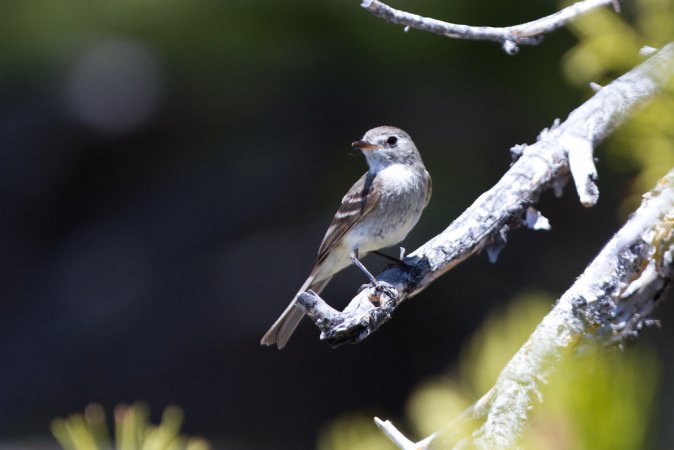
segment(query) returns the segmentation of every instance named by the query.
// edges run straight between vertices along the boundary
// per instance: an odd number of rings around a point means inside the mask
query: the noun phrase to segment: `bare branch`
[[[377,277],[377,286],[366,285],[341,313],[326,305],[316,294],[308,293],[299,296],[298,300],[321,331],[321,337],[333,346],[361,341],[389,319],[396,308],[402,301],[417,294],[437,278],[482,249],[488,249],[494,257],[505,243],[507,232],[525,224],[529,207],[538,201],[539,195],[549,187],[559,192],[570,173],[574,176],[580,199],[585,205],[593,205],[598,195],[594,181],[596,177],[592,155],[593,148],[615,129],[629,113],[658,92],[674,74],[674,43],[670,43],[642,64],[603,88],[582,105],[571,113],[565,122],[545,130],[540,134],[537,142],[529,146],[519,146],[513,154],[519,157],[496,185],[482,195],[446,229],[404,259],[406,266],[389,267]]]
[[[418,444],[414,443],[405,437],[389,420],[383,421],[377,417],[374,418],[375,423],[390,440],[401,449],[406,450],[415,450],[419,448]]]
[[[584,137],[568,136],[563,145],[568,149],[569,167],[582,205],[588,207],[593,206],[597,203],[599,195],[598,188],[595,183],[597,176],[597,171],[594,163],[593,154],[594,149],[592,143]]]
[[[657,49],[649,46],[644,46],[639,50],[639,54],[642,56],[650,56],[656,52],[657,52]]]
[[[524,429],[532,406],[540,400],[540,389],[568,349],[587,336],[611,343],[633,336],[646,321],[647,316],[663,297],[663,293],[674,275],[674,169],[644,199],[640,207],[623,227],[614,236],[539,325],[527,341],[501,372],[494,387],[466,413],[481,423],[468,440],[457,443],[451,426],[413,445],[401,448],[429,449],[466,448],[490,449],[495,448],[514,448]]]
[[[504,27],[470,26],[450,23],[418,15],[395,9],[377,0],[363,0],[361,6],[376,16],[392,23],[409,27],[453,38],[471,40],[483,40],[499,42],[507,53],[514,54],[518,52],[518,45],[535,45],[541,42],[544,35],[562,27],[579,16],[601,7],[611,5],[618,11],[618,3],[614,0],[587,0],[581,1],[543,18],[522,24]]]

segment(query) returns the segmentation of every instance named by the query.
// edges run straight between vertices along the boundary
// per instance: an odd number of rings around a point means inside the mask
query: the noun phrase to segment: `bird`
[[[297,303],[297,296],[308,289],[320,294],[335,274],[352,264],[360,268],[372,282],[377,282],[360,261],[367,253],[395,245],[402,241],[417,223],[431,196],[432,188],[431,178],[410,135],[401,129],[393,126],[379,126],[366,132],[361,139],[351,143],[352,148],[362,151],[368,166],[368,171],[356,181],[343,198],[341,204],[330,224],[319,248],[316,261],[308,277],[286,309],[262,338],[261,345],[277,345],[279,350],[284,347],[305,314],[304,308]]]

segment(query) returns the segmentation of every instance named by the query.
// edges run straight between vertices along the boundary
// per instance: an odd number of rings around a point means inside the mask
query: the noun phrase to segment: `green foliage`
[[[578,84],[583,84],[593,81],[601,83],[612,77],[620,75],[640,62],[639,49],[643,46],[661,47],[674,39],[674,0],[636,0],[633,15],[629,11],[620,15],[609,9],[601,9],[577,19],[569,24],[569,28],[580,40],[577,45],[568,52],[564,61],[564,71],[569,80]]]
[[[189,438],[179,434],[183,419],[182,413],[178,407],[169,407],[163,412],[161,423],[157,426],[151,424],[148,409],[144,404],[137,403],[131,406],[121,405],[114,410],[114,444],[110,439],[104,411],[100,405],[92,404],[85,409],[84,414],[74,414],[65,419],[55,419],[52,423],[52,432],[64,450],[210,450],[207,442],[199,438]]]
[[[461,384],[449,377],[439,377],[422,383],[410,396],[407,406],[408,416],[414,429],[419,436],[427,436],[445,427],[470,406],[470,400],[465,388]],[[471,428],[467,428],[456,432],[462,434]]]
[[[564,58],[564,73],[571,82],[582,85],[592,81],[604,84],[627,71],[643,60],[637,51],[644,45],[658,48],[674,40],[674,0],[639,0],[635,2],[633,14],[618,15],[606,8],[581,18],[569,26],[581,41]],[[632,196],[623,202],[622,209],[625,215],[637,205],[641,194],[651,188],[674,164],[674,87],[670,84],[663,94],[650,103],[644,111],[636,115],[611,138],[607,150],[609,163],[619,171],[636,173],[631,189]]]
[[[585,344],[559,362],[558,368],[542,390],[542,402],[534,407],[521,447],[528,449],[608,449],[623,450],[647,448],[647,431],[657,385],[658,366],[654,355],[641,348],[633,348],[623,352]],[[492,386],[504,365],[522,345],[553,304],[552,299],[541,293],[528,293],[517,298],[507,308],[494,311],[466,345],[455,377],[447,376],[424,382],[411,394],[407,409],[410,423],[416,436],[424,437],[451,424],[457,441],[474,429],[475,423],[456,419],[464,410]],[[321,437],[320,450],[354,449],[358,450],[388,448],[381,441],[383,436],[372,423],[372,418],[360,415],[338,420],[328,427]]]
[[[624,353],[604,348],[587,347],[573,357],[567,358],[550,380],[543,392],[544,405],[535,415],[525,439],[528,448],[556,449],[560,448],[579,449],[606,449],[623,450],[651,448],[647,443],[647,431],[657,385],[658,364],[653,354],[641,348],[634,348]]]
[[[473,397],[485,392],[494,385],[499,374],[505,365],[512,357],[526,340],[553,305],[553,300],[543,293],[531,291],[520,295],[506,308],[500,308],[488,317],[482,326],[471,339],[465,347],[460,364],[460,374],[462,379],[469,380],[470,396]]]
[[[354,450],[358,449],[379,450],[393,450],[398,448],[389,440],[373,425],[372,416],[367,416],[364,414],[350,414],[337,419],[324,429],[320,434],[317,446],[318,450]]]

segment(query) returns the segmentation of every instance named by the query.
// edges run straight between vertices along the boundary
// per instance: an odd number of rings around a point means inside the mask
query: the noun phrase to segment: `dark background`
[[[468,260],[402,307],[391,322],[362,344],[332,350],[318,339],[318,331],[307,319],[282,352],[257,345],[262,335],[285,307],[308,274],[324,232],[346,189],[366,170],[362,156],[352,153],[348,144],[376,125],[396,125],[411,133],[433,177],[434,194],[426,213],[404,244],[410,251],[442,229],[509,168],[511,145],[533,141],[539,131],[580,104],[591,92],[570,85],[561,75],[561,59],[576,41],[565,29],[548,36],[543,44],[508,57],[496,44],[456,41],[388,24],[367,14],[356,1],[102,1],[4,0],[0,20],[0,447],[31,448],[31,438],[48,438],[50,419],[78,411],[94,400],[111,409],[116,403],[145,400],[156,414],[169,403],[184,408],[186,432],[207,437],[218,448],[313,448],[319,429],[346,411],[362,410],[388,417],[402,417],[406,398],[417,383],[451,368],[462,344],[493,306],[505,303],[518,293],[534,287],[559,297],[624,220],[617,212],[634,173],[615,170],[603,148],[598,149],[601,199],[596,208],[582,209],[570,185],[561,200],[547,194],[539,205],[554,227],[550,232],[516,231],[495,266],[483,255]],[[427,1],[395,5],[459,23],[505,25],[533,19],[558,9],[553,1],[527,1],[484,8],[473,2]],[[665,327],[645,334],[662,353],[663,385],[653,429],[662,448],[674,445],[671,423],[672,403],[671,304],[657,311]],[[324,295],[334,306],[343,306],[365,279],[351,268],[335,279]],[[370,256],[365,263],[375,272],[383,263]]]

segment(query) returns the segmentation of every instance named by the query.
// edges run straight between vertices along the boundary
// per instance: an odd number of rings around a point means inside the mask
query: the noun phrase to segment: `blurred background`
[[[660,46],[673,38],[674,4],[671,0],[647,0],[626,4],[621,18],[609,10],[588,17],[509,57],[494,43],[456,41],[388,24],[361,9],[358,1],[113,0],[4,0],[0,10],[0,369],[0,449],[57,449],[49,424],[96,401],[109,411],[120,402],[146,401],[156,420],[167,405],[178,405],[185,414],[184,433],[205,437],[215,449],[366,448],[364,438],[340,444],[340,436],[371,432],[373,414],[405,424],[415,389],[432,379],[457,375],[461,358],[481,352],[470,340],[492,311],[503,311],[515,298],[534,295],[544,306],[509,352],[513,352],[552,303],[574,281],[655,181],[674,164],[672,96],[649,108],[598,149],[601,200],[595,208],[583,209],[570,185],[560,200],[546,193],[539,206],[554,228],[549,232],[515,231],[495,265],[482,254],[457,267],[397,311],[394,319],[364,343],[333,350],[319,340],[317,329],[306,319],[283,352],[258,346],[259,340],[305,280],[325,230],[345,191],[367,168],[363,159],[348,144],[376,125],[401,126],[412,135],[433,178],[434,195],[421,221],[403,244],[410,251],[442,230],[509,167],[511,145],[533,141],[540,130],[566,115],[591,95],[587,81],[604,83],[638,63],[640,45]],[[635,447],[674,448],[674,386],[674,338],[671,301],[656,312],[663,329],[649,329],[624,355],[648,353],[649,362],[630,381],[648,386],[648,402],[626,404],[624,415],[644,419]],[[468,1],[398,1],[391,5],[451,22],[484,25],[512,25],[550,14],[562,6],[556,2],[527,0],[506,6]],[[323,295],[334,306],[343,307],[365,280],[350,268],[334,279]],[[376,273],[385,262],[369,256],[364,263]],[[627,355],[605,373],[613,379]]]

